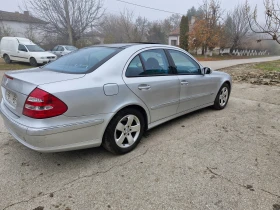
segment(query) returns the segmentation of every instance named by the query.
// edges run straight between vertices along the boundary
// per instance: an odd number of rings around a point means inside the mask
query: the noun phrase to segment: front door
[[[180,90],[179,81],[176,75],[172,74],[169,63],[165,54],[164,50],[160,49],[154,49],[145,51],[136,56],[130,63],[125,73],[124,80],[128,87],[145,103],[148,108],[150,112],[151,117],[151,121],[154,122],[159,120],[170,116],[176,114],[177,109],[179,104],[179,92]]]
[[[29,62],[29,55],[28,51],[24,45],[20,44],[19,44],[18,48],[17,55],[15,56],[18,61]]]
[[[199,64],[187,54],[183,52],[175,50],[168,50],[169,53],[173,61],[175,66],[174,66],[177,71],[178,76],[180,83],[180,104],[178,108],[178,113],[189,110],[194,109],[199,107],[213,102],[215,97],[214,89],[216,91],[216,83],[215,79],[208,75],[201,75],[201,68]]]

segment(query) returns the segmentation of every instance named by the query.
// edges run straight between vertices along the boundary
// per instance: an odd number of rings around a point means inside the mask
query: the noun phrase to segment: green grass
[[[255,65],[254,67],[261,70],[270,71],[275,71],[280,72],[280,60],[276,60],[278,61],[265,62],[256,64]]]
[[[23,69],[32,68],[29,63],[17,62],[13,62],[10,64],[6,64],[2,58],[0,58],[0,70],[18,70]]]

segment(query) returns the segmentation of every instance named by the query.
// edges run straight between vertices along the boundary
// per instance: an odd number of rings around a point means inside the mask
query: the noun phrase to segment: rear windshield
[[[45,50],[41,48],[37,45],[25,45],[30,52],[44,52]]]
[[[77,48],[73,46],[65,46],[66,50],[73,51],[77,50]]]
[[[100,66],[108,60],[119,52],[120,52],[120,49],[116,48],[102,47],[93,47],[91,48],[87,48],[72,52],[72,53],[65,55],[57,60],[51,63],[44,66],[44,68],[55,71],[68,73],[79,74],[83,74],[88,73],[94,70]]]

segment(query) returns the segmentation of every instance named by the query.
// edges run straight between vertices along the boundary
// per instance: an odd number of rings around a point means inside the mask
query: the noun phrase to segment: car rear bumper
[[[107,124],[106,122],[110,119],[111,115],[110,114],[105,117],[107,119],[93,119],[85,121],[72,123],[56,126],[37,128],[33,128],[23,124],[19,123],[19,118],[9,111],[2,101],[0,108],[0,113],[3,118],[5,126],[14,138],[27,147],[33,150],[41,152],[57,152],[96,147],[100,146],[102,141],[102,137]]]

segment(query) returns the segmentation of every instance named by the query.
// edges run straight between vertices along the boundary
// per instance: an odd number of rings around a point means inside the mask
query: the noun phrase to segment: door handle
[[[151,86],[150,85],[142,84],[143,85],[139,85],[138,88],[140,90],[147,90],[151,89]]]
[[[186,80],[182,80],[181,83],[181,85],[188,85],[189,84]]]

